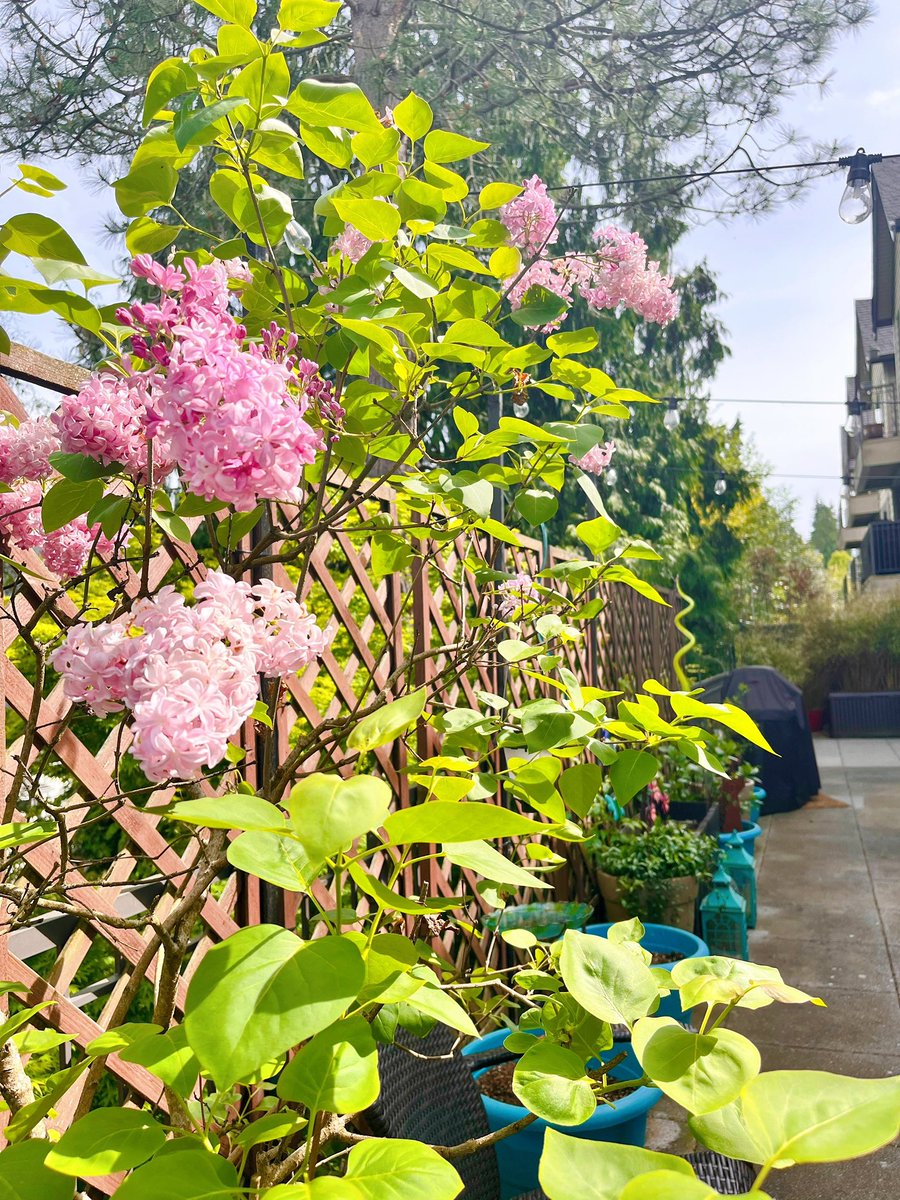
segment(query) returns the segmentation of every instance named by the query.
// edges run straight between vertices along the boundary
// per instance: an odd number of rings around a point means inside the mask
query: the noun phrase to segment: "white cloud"
[[[878,90],[869,93],[866,97],[866,104],[871,107],[876,108],[883,108],[896,106],[900,107],[900,87]]]

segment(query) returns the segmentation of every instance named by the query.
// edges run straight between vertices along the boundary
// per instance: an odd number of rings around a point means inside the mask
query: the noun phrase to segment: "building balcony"
[[[876,521],[867,527],[860,545],[860,567],[861,581],[864,585],[872,577],[895,576],[900,575],[900,521]]]
[[[850,550],[859,548],[867,531],[866,526],[845,526],[840,529],[838,541],[839,548],[843,550]]]
[[[853,465],[854,486],[858,494],[900,485],[900,436],[874,436],[870,435],[859,439]]]
[[[880,490],[856,494],[849,497],[846,502],[846,523],[851,526],[865,526],[878,518],[883,513],[883,496]]]

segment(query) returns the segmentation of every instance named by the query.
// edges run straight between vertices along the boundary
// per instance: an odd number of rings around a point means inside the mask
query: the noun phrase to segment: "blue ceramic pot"
[[[685,959],[707,956],[710,952],[706,943],[694,934],[676,927],[652,923],[645,923],[645,936],[640,944],[652,953],[666,954],[671,953],[680,953]],[[661,999],[659,1007],[655,1015],[671,1017],[679,1021],[688,1022],[691,1013],[682,1009],[678,993],[674,992]],[[585,930],[586,933],[606,937],[611,923],[588,925]],[[659,963],[662,968],[671,971],[675,963]]]
[[[760,824],[744,820],[742,823],[742,827],[739,833],[744,849],[751,857],[755,857],[755,845],[756,839],[761,835],[762,831]],[[727,839],[732,836],[731,833],[719,833],[718,838],[719,844],[724,848],[727,843]]]
[[[589,1120],[578,1126],[550,1126],[570,1136],[589,1140],[644,1146],[647,1112],[662,1099],[662,1094],[657,1088],[641,1087],[615,1103],[614,1107],[600,1106]],[[522,1131],[497,1143],[495,1147],[501,1179],[501,1200],[505,1200],[539,1188],[538,1169],[548,1122],[538,1119]],[[483,1102],[491,1131],[495,1131],[520,1119],[528,1112],[524,1107],[499,1102],[483,1095]],[[508,1030],[496,1030],[463,1047],[463,1055],[499,1048],[508,1035]],[[616,1053],[626,1050],[629,1057],[614,1071],[621,1078],[636,1078],[643,1073],[628,1042],[615,1046]],[[474,1072],[476,1077],[484,1071]]]

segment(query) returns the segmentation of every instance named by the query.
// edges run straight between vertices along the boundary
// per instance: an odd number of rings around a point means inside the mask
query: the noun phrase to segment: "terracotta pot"
[[[691,875],[669,879],[669,901],[660,915],[654,915],[654,920],[661,924],[692,931],[695,923],[695,911],[698,895],[698,880]],[[620,879],[597,869],[596,874],[598,886],[603,898],[607,917],[610,922],[623,921],[642,914],[626,910],[621,900]],[[643,908],[642,898],[639,894],[639,907]]]

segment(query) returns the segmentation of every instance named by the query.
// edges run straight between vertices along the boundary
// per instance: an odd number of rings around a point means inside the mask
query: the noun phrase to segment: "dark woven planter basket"
[[[363,1115],[366,1128],[376,1136],[413,1139],[436,1145],[454,1145],[490,1132],[480,1093],[472,1075],[473,1067],[485,1065],[485,1056],[462,1057],[455,1048],[460,1036],[450,1028],[438,1024],[426,1038],[420,1040],[399,1029],[396,1037],[400,1045],[378,1047],[381,1091],[377,1102]],[[732,1160],[709,1150],[685,1156],[700,1179],[725,1195],[739,1195],[749,1190],[756,1173],[749,1164]],[[494,1147],[487,1147],[468,1157],[452,1161],[465,1184],[461,1200],[500,1200],[500,1179]],[[547,1200],[539,1189],[521,1196],[516,1200]],[[490,1053],[491,1061],[501,1061],[513,1055]]]

